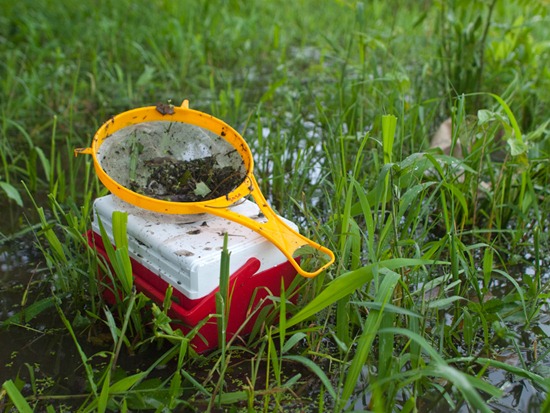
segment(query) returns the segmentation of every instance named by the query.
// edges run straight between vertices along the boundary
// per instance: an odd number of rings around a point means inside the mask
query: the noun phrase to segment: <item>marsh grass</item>
[[[43,256],[39,295],[2,321],[3,337],[32,326],[37,317],[53,308],[79,360],[75,375],[87,382],[81,393],[67,393],[36,380],[26,358],[3,379],[0,406],[23,411],[65,409],[84,411],[172,410],[307,411],[506,411],[514,386],[522,380],[530,387],[513,402],[527,409],[548,409],[550,344],[548,335],[550,176],[547,108],[550,101],[548,17],[543,1],[445,2],[327,2],[320,8],[313,2],[103,2],[67,1],[45,5],[23,0],[1,3],[0,46],[4,58],[0,64],[0,194],[3,204],[27,216],[16,228],[1,226],[3,248],[33,227],[36,247]],[[240,130],[254,151],[255,173],[269,202],[285,216],[298,222],[302,232],[332,249],[339,258],[325,274],[284,287],[280,297],[268,296],[245,347],[234,339],[226,343],[224,334],[231,297],[220,289],[215,317],[220,329],[220,349],[208,355],[196,355],[189,344],[200,326],[185,335],[170,320],[171,289],[162,303],[153,303],[133,288],[123,214],[114,216],[116,250],[106,242],[111,267],[88,244],[84,234],[90,226],[92,199],[106,192],[96,180],[92,165],[72,156],[73,147],[88,146],[94,131],[108,117],[131,108],[171,100],[175,104],[188,97],[193,108],[213,114]],[[460,157],[429,147],[429,138],[440,122],[452,118],[451,146],[462,150]],[[125,354],[154,355],[138,370],[120,365]],[[117,303],[107,306],[100,292],[111,287]],[[107,335],[108,340],[90,351],[89,338]],[[98,284],[98,270],[110,281]]]

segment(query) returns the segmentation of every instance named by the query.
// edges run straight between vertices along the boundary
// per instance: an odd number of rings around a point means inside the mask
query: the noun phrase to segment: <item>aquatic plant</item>
[[[0,199],[7,218],[0,227],[1,329],[0,408],[24,411],[230,410],[235,411],[421,411],[452,410],[506,411],[512,405],[543,411],[548,409],[550,334],[548,327],[550,180],[547,110],[550,84],[547,12],[543,1],[513,1],[385,2],[326,2],[322,8],[311,2],[113,2],[62,1],[46,5],[24,0],[3,4],[0,19],[0,161]],[[116,249],[107,247],[108,265],[83,235],[90,228],[92,199],[106,193],[96,179],[90,161],[72,156],[73,148],[88,145],[95,130],[110,116],[134,107],[186,98],[199,110],[215,115],[237,129],[251,146],[262,191],[279,213],[296,221],[305,235],[335,250],[338,259],[330,269],[311,280],[299,279],[279,296],[269,296],[247,341],[222,340],[230,298],[221,289],[216,314],[222,346],[211,354],[197,355],[189,344],[199,328],[183,334],[168,315],[173,291],[168,289],[163,303],[155,303],[133,288],[123,214],[114,216]],[[449,153],[430,145],[430,136],[448,118],[449,132]],[[109,306],[100,292],[111,288],[117,300]]]

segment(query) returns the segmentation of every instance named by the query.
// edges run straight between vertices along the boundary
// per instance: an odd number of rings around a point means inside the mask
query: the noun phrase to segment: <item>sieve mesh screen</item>
[[[171,121],[152,121],[132,125],[121,129],[104,139],[97,152],[97,158],[100,165],[107,174],[119,184],[136,192],[150,197],[177,202],[192,202],[208,200],[228,194],[244,180],[246,173],[244,162],[237,150],[222,137],[204,128],[187,123]]]

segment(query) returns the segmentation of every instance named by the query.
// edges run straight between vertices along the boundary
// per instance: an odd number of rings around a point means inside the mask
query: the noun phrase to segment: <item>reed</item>
[[[141,411],[169,409],[251,411],[340,411],[411,412],[445,410],[508,411],[513,385],[522,382],[527,389],[519,401],[524,409],[548,410],[548,332],[550,179],[547,107],[550,103],[548,16],[544,1],[473,2],[325,2],[322,8],[314,2],[169,1],[99,2],[68,0],[40,3],[24,0],[1,4],[0,23],[0,199],[11,221],[0,226],[0,252],[10,254],[13,242],[31,240],[43,258],[36,265],[43,277],[22,289],[21,307],[1,321],[2,338],[36,327],[37,320],[51,314],[51,328],[61,332],[78,360],[75,376],[87,384],[78,395],[36,379],[32,367],[1,373],[0,406],[20,410]],[[298,223],[303,234],[334,250],[338,258],[333,266],[318,277],[284,286],[280,297],[268,296],[245,346],[224,336],[231,309],[227,264],[230,251],[224,249],[221,288],[216,301],[220,349],[208,355],[196,355],[189,344],[201,325],[184,335],[168,316],[173,291],[168,288],[164,302],[154,304],[133,288],[124,215],[113,216],[114,244],[103,234],[110,265],[86,241],[93,198],[106,193],[95,177],[91,162],[71,155],[75,147],[88,146],[96,129],[110,116],[134,107],[189,100],[192,108],[213,114],[236,128],[250,144],[263,193],[278,212]],[[446,118],[450,118],[449,151],[430,146],[430,137]],[[100,292],[111,287],[117,301],[108,306]],[[124,362],[134,354],[144,361],[137,367]],[[101,345],[91,346],[89,338],[107,337]],[[104,283],[98,281],[98,271],[107,275]],[[494,378],[500,375],[510,378],[505,384]]]

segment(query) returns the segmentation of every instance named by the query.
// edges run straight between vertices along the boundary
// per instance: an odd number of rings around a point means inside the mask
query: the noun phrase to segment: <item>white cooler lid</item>
[[[92,224],[93,231],[99,234],[98,215],[113,244],[111,216],[114,210],[128,213],[127,231],[128,235],[130,256],[135,260],[159,276],[190,299],[198,299],[204,297],[218,287],[221,255],[223,247],[224,233],[228,232],[228,249],[230,253],[230,274],[232,274],[254,256],[261,262],[260,272],[287,261],[286,257],[273,244],[256,232],[232,221],[209,214],[187,214],[177,215],[152,212],[133,206],[111,194],[94,200],[94,220]],[[266,221],[256,204],[247,199],[230,208],[261,223]],[[295,224],[283,218],[291,227],[297,229]]]

